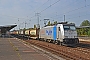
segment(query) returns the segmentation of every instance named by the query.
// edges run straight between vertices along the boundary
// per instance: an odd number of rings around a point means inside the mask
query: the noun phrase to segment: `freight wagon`
[[[10,34],[15,35],[19,34],[18,30],[13,30],[15,31],[10,31]]]
[[[56,24],[58,25],[48,26],[44,27],[40,29],[39,36],[39,38],[46,41],[56,43],[54,44],[68,45],[75,45],[79,43],[79,40],[77,36],[77,32],[76,29],[75,24],[71,24],[61,23]]]
[[[30,31],[31,30],[27,29],[25,31],[25,36],[30,36]]]
[[[31,29],[30,32],[30,38],[37,39],[39,38],[39,29]]]

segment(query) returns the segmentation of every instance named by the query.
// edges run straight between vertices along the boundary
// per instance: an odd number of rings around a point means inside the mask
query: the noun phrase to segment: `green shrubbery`
[[[88,20],[85,20],[81,23],[80,27],[82,27],[83,28],[77,29],[78,36],[90,36],[90,22]],[[88,27],[85,27],[85,26],[88,26]],[[84,27],[83,27],[84,26]]]
[[[89,37],[90,35],[90,30],[89,28],[88,35]]]

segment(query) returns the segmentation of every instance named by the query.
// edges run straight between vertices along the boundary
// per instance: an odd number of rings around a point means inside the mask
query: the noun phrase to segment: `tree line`
[[[77,32],[78,36],[90,36],[90,21],[86,20],[84,20],[80,25],[81,28],[77,28]]]

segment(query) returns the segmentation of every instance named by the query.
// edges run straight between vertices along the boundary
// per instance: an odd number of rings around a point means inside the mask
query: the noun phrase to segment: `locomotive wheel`
[[[51,40],[48,40],[49,43],[51,43]]]
[[[60,46],[62,46],[62,42],[60,42]]]
[[[61,43],[57,40],[56,39],[55,44],[59,45]]]
[[[53,44],[55,44],[55,40],[53,40]]]

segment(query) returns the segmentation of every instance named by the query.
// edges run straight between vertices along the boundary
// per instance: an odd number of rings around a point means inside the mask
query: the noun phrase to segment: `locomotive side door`
[[[58,28],[58,38],[60,41],[61,37],[61,30],[59,26]]]
[[[61,29],[60,24],[57,28],[57,34],[58,32],[57,37],[60,42],[63,42],[62,39]]]

